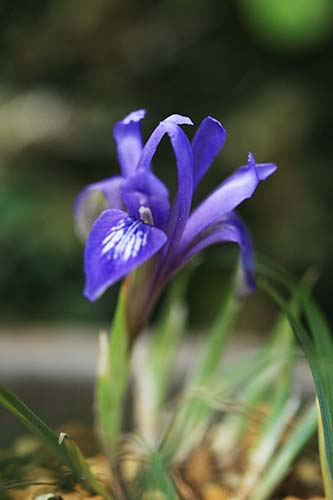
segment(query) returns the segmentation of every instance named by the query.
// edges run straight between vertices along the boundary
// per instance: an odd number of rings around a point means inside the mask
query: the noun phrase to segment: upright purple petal
[[[114,126],[113,133],[117,148],[119,162],[123,176],[128,177],[134,172],[141,153],[143,145],[140,124],[146,113],[146,110],[137,110],[128,115]]]
[[[230,213],[219,221],[209,226],[198,235],[195,240],[189,243],[188,247],[183,249],[182,253],[179,254],[174,267],[177,269],[182,266],[195,255],[210,245],[217,243],[232,242],[238,244],[240,249],[240,270],[237,277],[237,288],[236,292],[239,296],[247,293],[253,289],[255,285],[254,280],[254,274],[253,251],[250,235],[240,217],[235,213]]]
[[[163,136],[167,134],[169,137],[175,153],[178,173],[178,190],[176,199],[172,207],[170,217],[168,231],[169,242],[164,251],[166,253],[171,245],[175,246],[179,240],[186,224],[189,214],[192,202],[193,182],[193,159],[191,145],[186,135],[179,126],[181,124],[193,124],[189,118],[178,115],[172,115],[160,123],[150,137],[145,145],[140,158],[137,169],[149,170],[152,159]]]
[[[135,220],[124,211],[108,209],[103,212],[93,225],[86,244],[84,258],[84,264],[86,279],[84,294],[91,301],[98,299],[106,289],[146,261],[153,255],[165,244],[167,237],[164,232],[139,220]]]
[[[133,175],[122,183],[121,187],[122,197],[128,209],[129,215],[142,220],[146,217],[149,223],[163,230],[166,230],[168,221],[170,208],[168,191],[165,185],[151,172],[140,169]]]
[[[153,132],[143,148],[142,153],[138,162],[137,168],[150,169],[151,165],[152,159],[156,152],[158,146],[164,136],[164,135],[168,133],[168,125],[172,124],[175,125],[193,125],[191,119],[185,116],[175,114],[168,117],[159,124]]]
[[[236,208],[244,200],[252,196],[259,182],[270,176],[276,169],[276,165],[272,163],[262,164],[256,164],[253,156],[250,152],[249,157],[248,165],[240,167],[235,173],[230,176],[207,198],[197,207],[190,217],[187,224],[180,244],[182,248],[186,247],[201,231],[211,224],[218,221],[222,217]]]
[[[121,197],[120,188],[120,184],[124,178],[116,176],[89,185],[78,194],[74,202],[74,224],[78,234],[84,241],[89,233],[91,227],[94,221],[104,209],[109,208],[123,209],[124,205]]]
[[[219,121],[209,116],[201,122],[201,123],[192,141],[193,161],[193,188],[195,189],[204,175],[223,146],[226,140],[226,131]]]

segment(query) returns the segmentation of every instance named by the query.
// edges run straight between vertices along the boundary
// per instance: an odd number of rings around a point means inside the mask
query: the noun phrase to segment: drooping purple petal
[[[113,133],[117,148],[119,162],[123,177],[128,177],[134,172],[141,153],[143,145],[140,124],[146,113],[146,110],[137,110],[128,115],[114,126]]]
[[[168,133],[167,127],[171,124],[178,125],[193,125],[191,119],[185,116],[175,114],[168,117],[159,124],[153,132],[143,148],[142,153],[139,159],[138,163],[137,168],[142,168],[146,170],[150,169],[153,156],[154,156],[158,146],[162,139],[165,134]]]
[[[176,200],[173,204],[170,214],[168,230],[168,244],[163,251],[167,253],[171,245],[175,246],[179,240],[186,224],[189,214],[192,202],[193,184],[193,159],[191,145],[186,135],[179,126],[181,124],[193,124],[189,118],[178,115],[172,115],[160,123],[150,137],[145,145],[139,160],[137,170],[141,169],[145,171],[149,170],[152,159],[161,140],[166,133],[169,137],[175,153],[178,176],[178,188]]]
[[[239,168],[230,176],[207,198],[197,207],[188,220],[180,245],[182,249],[188,246],[191,241],[195,239],[198,234],[208,226],[219,220],[222,217],[233,210],[244,200],[252,196],[259,182],[270,176],[276,169],[276,165],[272,163],[262,164],[256,164],[253,156],[250,152],[249,157],[248,165]]]
[[[122,210],[108,209],[103,212],[93,225],[86,244],[84,258],[84,264],[86,279],[84,294],[91,301],[98,299],[107,288],[129,273],[151,257],[165,244],[167,237],[164,232],[139,220],[135,220]]]
[[[120,188],[120,184],[123,178],[119,176],[115,176],[89,185],[78,194],[74,202],[74,224],[78,234],[84,241],[89,233],[91,227],[94,221],[104,209],[109,208],[124,209],[124,204],[121,197]]]
[[[197,235],[196,239],[189,244],[178,257],[177,263],[175,267],[178,268],[182,266],[195,255],[207,247],[215,243],[232,242],[238,244],[240,249],[240,271],[238,277],[237,288],[236,292],[239,296],[247,293],[255,287],[254,276],[253,250],[250,235],[240,217],[235,213],[229,213],[219,221],[207,227],[201,234]]]
[[[165,185],[151,172],[140,169],[133,175],[122,183],[121,187],[122,197],[128,209],[129,214],[135,218],[144,220],[145,216],[149,219],[151,217],[149,223],[165,231],[167,228],[170,208],[168,191]]]
[[[226,140],[226,131],[219,121],[209,116],[201,122],[201,123],[192,141],[193,161],[193,188],[195,189],[204,175],[223,146]]]

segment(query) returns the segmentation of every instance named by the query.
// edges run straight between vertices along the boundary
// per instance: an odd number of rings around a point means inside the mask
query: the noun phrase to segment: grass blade
[[[41,419],[21,400],[13,393],[0,384],[0,404],[17,417],[36,437],[40,439],[49,450],[57,457],[60,462],[68,467],[76,479],[91,492],[100,494],[106,499],[110,499],[110,496],[100,483],[95,479],[91,472],[89,467],[76,444],[72,440],[70,449],[63,442],[62,435],[59,437],[49,428],[45,422]]]
[[[170,500],[177,500],[179,497],[175,483],[160,453],[156,450],[152,450],[147,457],[147,462],[137,481],[137,483],[134,500],[138,498],[138,492],[145,493],[144,497],[151,498],[158,498]]]
[[[191,379],[191,385],[206,385],[215,373],[220,363],[227,341],[230,335],[238,312],[240,308],[240,303],[235,296],[234,289],[232,285],[227,292],[227,295],[224,299],[220,308],[218,315],[209,331],[207,336],[208,340],[204,354],[199,364],[197,371]]]
[[[274,490],[287,474],[290,466],[307,441],[308,441],[315,431],[317,426],[317,414],[316,405],[314,404],[306,410],[293,432],[289,437],[287,441],[276,454],[269,467],[262,478],[257,484],[257,486],[253,491],[248,500],[265,500],[269,498]]]
[[[130,368],[130,359],[128,351],[128,334],[126,326],[125,313],[127,288],[125,282],[122,286],[114,319],[109,337],[103,332],[100,337],[100,348],[97,379],[96,386],[96,395],[97,425],[101,438],[102,443],[108,455],[112,457],[116,456],[121,431],[125,397],[128,383]]]
[[[323,469],[323,476],[329,474],[330,480],[325,482],[325,486],[330,488],[330,491],[326,491],[326,497],[333,498],[333,383],[332,371],[333,349],[333,340],[328,326],[323,314],[307,289],[301,288],[302,305],[307,324],[306,326],[297,318],[274,287],[263,280],[261,284],[262,289],[267,292],[281,309],[285,311],[307,359],[312,372],[318,399],[322,429],[323,440],[321,446],[325,449],[325,453],[321,453],[321,461]]]
[[[188,271],[181,274],[171,287],[161,314],[148,345],[141,345],[134,351],[133,368],[135,388],[134,393],[134,412],[137,430],[148,444],[153,446],[157,444],[161,425],[161,415],[163,411],[163,404],[170,389],[170,381],[172,374],[172,369],[179,343],[185,330],[185,324],[187,315],[185,306],[183,302],[183,297],[190,275]]]

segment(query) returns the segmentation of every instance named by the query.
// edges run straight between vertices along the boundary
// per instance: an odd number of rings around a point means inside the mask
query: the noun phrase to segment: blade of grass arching
[[[239,303],[235,297],[234,291],[233,287],[229,287],[228,291],[215,321],[207,334],[207,340],[203,356],[199,362],[199,366],[191,376],[187,384],[187,392],[191,393],[195,392],[195,388],[207,386],[209,382],[216,373],[220,363],[224,348],[239,308]],[[213,411],[210,405],[196,397],[187,397],[185,391],[185,401],[174,422],[174,426],[171,433],[168,438],[168,441],[164,441],[164,450],[169,449],[167,455],[171,456],[174,452],[169,451],[173,448],[172,441],[177,449],[177,456],[183,455],[187,446],[181,451],[182,447],[179,438],[183,444],[187,441],[185,436],[195,433],[198,440],[204,431],[206,423],[212,415]]]
[[[267,367],[256,375],[250,380],[245,383],[243,388],[237,396],[237,403],[244,407],[250,412],[256,412],[259,404],[262,400],[278,375],[280,370],[279,363],[274,360],[271,365]],[[252,423],[246,414],[232,413],[227,415],[220,427],[220,431],[216,438],[215,448],[221,450],[226,457],[231,456],[233,450],[238,448],[238,444],[249,427]]]
[[[318,439],[321,469],[323,480],[325,495],[326,500],[332,500],[333,496],[332,494],[333,490],[332,477],[329,470],[328,466],[328,462],[326,457],[326,453],[325,440],[322,420],[321,416],[321,412],[318,400],[317,398],[318,427]]]
[[[327,463],[324,467],[323,474],[329,473],[331,480],[325,484],[333,485],[333,399],[332,395],[333,391],[333,380],[330,367],[332,360],[327,358],[321,341],[327,348],[326,344],[329,338],[329,332],[323,327],[324,323],[322,321],[315,327],[315,331],[308,332],[304,326],[287,306],[281,296],[272,286],[267,283],[263,282],[262,286],[278,305],[285,310],[287,314],[296,336],[298,339],[310,366],[313,377],[318,399],[322,424],[325,452],[321,457],[323,462],[325,459]],[[314,328],[314,311],[311,311],[311,306],[314,302],[307,293],[307,298],[304,304],[304,311],[309,323],[310,327]],[[329,498],[333,498],[333,490],[326,493]],[[320,311],[317,305],[315,311],[315,315]],[[328,347],[328,353],[332,350]],[[311,319],[308,318],[312,315]]]
[[[125,397],[129,379],[130,365],[128,349],[128,335],[125,317],[126,295],[127,288],[125,282],[121,288],[116,311],[109,337],[103,332],[100,337],[100,347],[97,378],[96,385],[96,415],[97,425],[103,446],[110,457],[114,457],[117,452],[117,448],[121,431]]]
[[[207,339],[204,353],[199,363],[199,367],[192,375],[187,388],[191,392],[196,387],[204,387],[210,385],[216,385],[214,379],[217,373],[227,340],[231,332],[240,307],[240,304],[234,296],[234,288],[230,286],[224,299],[222,306],[214,323],[207,335]],[[185,393],[185,403],[173,423],[173,430],[167,439],[174,441],[170,436],[174,435],[178,437],[175,440],[181,449],[180,442],[187,441],[185,436],[189,433],[194,435],[196,427],[204,428],[205,422],[212,414],[211,408],[196,398],[187,397]],[[271,345],[272,341],[268,341],[266,348],[260,355],[260,362],[268,356],[272,359],[272,350]],[[229,374],[229,380],[232,387],[237,379],[240,371],[245,374],[243,363],[241,371],[238,366],[233,376]],[[246,425],[244,417],[235,416],[235,421],[240,432]],[[228,382],[224,383],[225,374],[221,374],[222,381],[222,386],[227,390]],[[290,343],[293,339],[289,332],[287,336],[286,332],[281,336],[288,337],[286,341]],[[164,439],[164,446],[170,449],[170,444]],[[284,374],[285,388],[287,385],[287,376]],[[281,331],[275,331],[275,337],[279,336]],[[281,397],[284,392],[281,381]],[[255,388],[250,390],[256,392]],[[286,330],[284,323],[283,328]]]
[[[311,352],[305,353],[310,364],[315,383],[318,399],[318,428],[319,444],[322,472],[325,486],[326,498],[333,499],[333,378],[332,374],[333,358],[333,342],[332,333],[328,324],[321,310],[309,293],[304,293],[304,313],[309,327],[311,339],[313,343]]]
[[[0,384],[0,404],[17,417],[23,424],[27,428],[42,441],[47,448],[56,456],[61,463],[67,466],[77,480],[86,487],[89,491],[100,494],[106,499],[110,499],[110,497],[104,488],[94,477],[90,471],[89,467],[82,455],[78,463],[77,456],[81,453],[76,445],[72,441],[72,445],[76,447],[76,454],[74,455],[70,449],[63,445],[61,437],[60,438],[49,428],[45,422],[41,419],[21,400],[13,393]]]
[[[333,350],[333,343],[332,332],[324,316],[319,307],[313,299],[311,299],[311,295],[305,290],[303,294],[304,313],[310,331],[310,335],[313,342],[313,350],[316,354],[317,363],[320,367],[322,383],[325,384],[326,400],[327,398],[329,407],[333,409],[333,380],[332,376]]]
[[[272,333],[272,345],[271,343],[272,355],[276,360],[280,360],[280,369],[275,381],[272,385],[268,400],[269,408],[269,412],[261,424],[258,430],[258,434],[247,456],[248,463],[247,470],[242,482],[239,495],[243,498],[247,497],[271,458],[287,425],[294,416],[298,408],[299,404],[298,398],[290,397],[290,389],[292,386],[295,355],[294,348],[295,342],[293,332],[288,319],[285,314],[281,314],[273,328]],[[300,295],[296,290],[293,294],[290,305],[295,314],[299,315],[300,301]]]
[[[247,359],[242,359],[242,370],[234,361],[232,365],[219,371],[207,386],[197,386],[188,388],[184,394],[175,413],[167,428],[160,447],[162,453],[165,459],[171,461],[184,458],[190,449],[198,443],[207,429],[216,410],[215,403],[217,400],[222,401],[227,401],[234,397],[234,394],[249,381],[258,376],[258,371],[263,370],[272,371],[272,360],[266,351],[249,355]],[[269,379],[263,377],[263,383],[267,383]]]
[[[72,465],[76,471],[76,475],[81,478],[82,483],[89,487],[89,490],[102,496],[106,500],[111,500],[111,496],[106,489],[95,477],[92,473],[89,466],[76,443],[65,433],[61,433],[59,439],[59,446],[66,450],[71,459]]]
[[[155,450],[151,450],[146,458],[146,465],[136,481],[133,500],[136,500],[141,491],[142,497],[153,498],[161,498],[169,500],[177,500],[179,497],[175,483],[160,453]]]
[[[271,421],[269,426],[264,430],[266,431],[251,448],[247,455],[247,462],[246,471],[242,479],[239,489],[236,494],[236,498],[243,499],[249,498],[251,492],[256,486],[260,482],[260,478],[266,466],[269,466],[269,462],[278,446],[283,434],[295,416],[299,406],[299,400],[294,398],[290,398],[275,416],[275,418]]]
[[[215,411],[215,401],[227,401],[228,408],[230,408],[230,399],[234,400],[234,395],[260,372],[267,369],[271,370],[272,362],[272,352],[266,348],[258,351],[241,356],[238,361],[233,361],[220,368],[215,374],[207,385],[188,387],[179,403],[178,407],[174,414],[165,432],[160,448],[162,452],[170,461],[174,461],[176,457],[182,457],[186,456],[187,451],[197,444],[208,427],[211,419]],[[241,371],[238,366],[242,367]]]
[[[70,461],[66,452],[59,447],[58,436],[49,428],[45,422],[41,419],[21,400],[12,392],[0,384],[0,404],[17,417],[23,424],[26,427],[44,443],[46,447],[56,455],[60,461],[70,467]]]
[[[261,254],[256,253],[255,268],[256,274],[273,280],[276,283],[283,286],[289,290],[294,291],[297,287],[297,280],[287,271],[282,267],[275,262],[272,261],[265,256]]]
[[[249,497],[249,500],[264,500],[268,499],[279,484],[287,474],[292,463],[306,443],[315,432],[317,425],[317,415],[316,406],[314,403],[306,410],[298,422],[294,430],[283,445],[276,454],[265,473],[257,483],[255,488]]]
[[[194,374],[190,381],[191,385],[206,385],[214,374],[219,366],[225,347],[241,305],[239,300],[235,296],[234,287],[230,286],[225,297],[224,298],[216,318],[212,326],[207,333],[207,339],[203,355],[199,363],[198,369]]]
[[[163,404],[170,384],[170,375],[178,346],[183,334],[185,333],[185,325],[187,316],[184,301],[184,296],[191,273],[186,269],[174,282],[169,291],[162,313],[154,330],[148,361],[153,375],[155,390],[155,402],[157,409]]]
[[[134,393],[134,415],[137,432],[139,432],[148,444],[152,446],[156,444],[159,436],[159,428],[162,423],[161,417],[163,412],[163,404],[170,386],[172,371],[172,367],[176,354],[179,342],[185,329],[186,312],[183,304],[175,300],[176,301],[170,301],[168,311],[163,314],[164,321],[158,324],[153,333],[152,344],[145,349],[140,344],[134,353],[133,360],[133,371],[135,388]]]
[[[259,403],[266,390],[265,370],[270,370],[270,366],[275,366],[276,374],[270,389],[271,410],[260,426],[257,442],[258,447],[261,441],[265,442],[271,434],[271,427],[276,426],[276,421],[284,410],[289,394],[294,358],[294,339],[292,331],[287,318],[282,314],[273,327],[270,337],[265,346],[261,351],[259,361],[266,358],[269,364],[262,364],[258,363],[257,377],[252,384],[246,384],[245,388],[240,394],[240,400],[242,404],[255,410],[255,406]],[[237,448],[237,444],[246,430],[249,424],[244,415],[228,415],[221,427],[221,436],[217,439],[216,446],[220,448],[225,453]],[[293,299],[293,306],[296,307],[297,303],[295,296]]]

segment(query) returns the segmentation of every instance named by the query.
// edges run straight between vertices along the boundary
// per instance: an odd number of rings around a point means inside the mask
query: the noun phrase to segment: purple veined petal
[[[84,256],[84,265],[86,280],[84,294],[90,301],[94,301],[100,297],[106,289],[146,261],[157,252],[165,244],[167,237],[164,232],[139,220],[135,220],[122,210],[108,209],[103,212],[93,225],[86,244]]]
[[[161,122],[160,123],[153,132],[143,148],[142,153],[138,162],[137,168],[140,169],[141,168],[146,170],[150,169],[153,156],[154,156],[158,146],[162,139],[165,134],[168,133],[167,128],[169,124],[180,125],[193,125],[193,123],[189,117],[184,116],[176,114],[173,114]]]
[[[113,133],[117,148],[119,162],[123,177],[128,177],[134,172],[141,154],[143,146],[140,123],[146,114],[146,110],[137,110],[128,115],[114,126]]]
[[[254,156],[251,152],[248,155],[248,166],[256,170],[259,180],[262,181],[266,179],[271,175],[274,173],[277,168],[277,166],[273,163],[266,163],[256,164]]]
[[[204,175],[223,146],[226,140],[226,131],[219,121],[209,116],[201,122],[201,123],[192,141],[193,161],[193,189],[195,189]]]
[[[276,169],[276,165],[272,163],[262,164],[256,164],[253,156],[250,152],[249,157],[248,165],[239,168],[230,176],[207,198],[196,208],[189,218],[180,243],[181,249],[185,248],[202,230],[236,208],[244,200],[251,197],[260,181],[264,180],[272,174]]]
[[[88,235],[94,221],[104,209],[109,208],[124,209],[124,204],[121,197],[120,186],[123,178],[119,176],[115,176],[89,185],[78,194],[74,202],[74,224],[79,237],[85,240]]]
[[[145,220],[146,216],[147,222],[154,226],[163,230],[167,230],[167,224],[169,217],[170,206],[169,201],[169,194],[165,185],[151,172],[140,169],[133,175],[122,183],[121,187],[122,197],[128,209],[129,214],[135,218]]]
[[[138,164],[137,170],[149,170],[152,159],[161,140],[166,133],[169,137],[175,153],[178,175],[178,189],[176,199],[171,209],[168,230],[168,235],[169,241],[163,251],[165,255],[171,246],[175,247],[181,236],[187,222],[192,202],[193,186],[193,158],[191,145],[186,135],[179,126],[181,124],[192,124],[192,122],[188,117],[184,117],[180,115],[172,115],[161,122],[152,134],[145,145]]]
[[[253,290],[255,286],[254,277],[254,267],[253,250],[250,235],[245,225],[239,216],[235,213],[230,213],[219,221],[209,226],[196,237],[188,246],[178,258],[175,268],[177,269],[182,266],[194,256],[204,249],[213,244],[219,243],[230,242],[238,244],[240,249],[240,265],[239,272],[237,276],[236,293],[238,296],[242,296]]]

